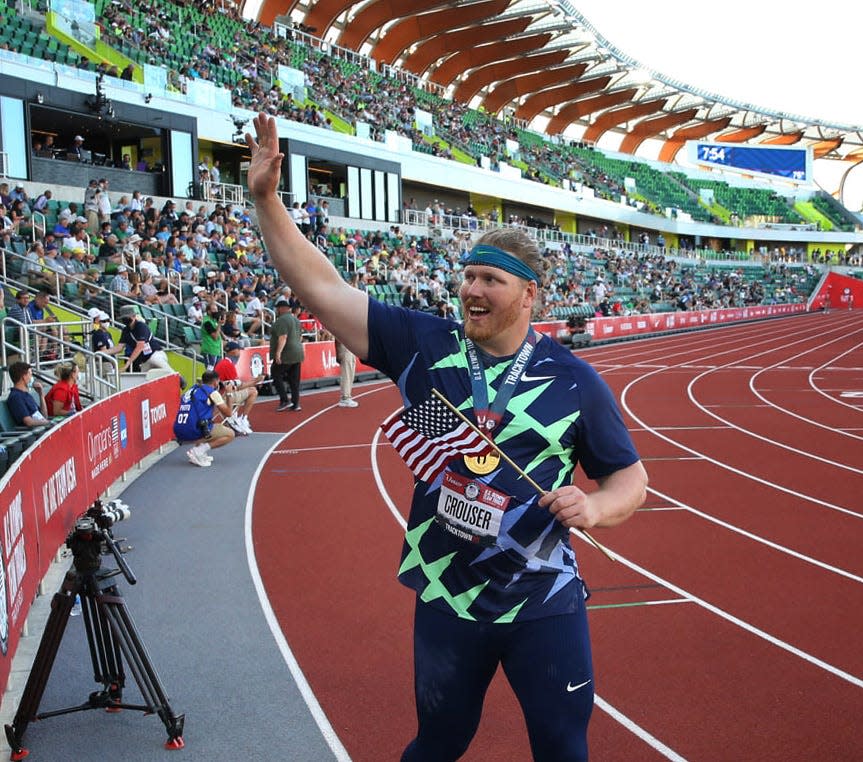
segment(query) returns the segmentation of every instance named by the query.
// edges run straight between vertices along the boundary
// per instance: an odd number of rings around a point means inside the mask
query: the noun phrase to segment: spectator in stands
[[[8,306],[7,310],[9,318],[13,319],[19,323],[26,325],[32,324],[32,317],[27,307],[29,302],[30,296],[27,290],[21,288],[16,294],[15,301]]]
[[[98,308],[95,307],[88,310],[88,316],[93,322],[93,327],[90,338],[90,344],[92,352],[100,352],[110,349],[114,346],[114,342],[108,329],[110,318],[108,314]]]
[[[46,189],[43,193],[38,196],[32,207],[33,210],[45,214],[49,209],[49,203],[54,195],[50,189]]]
[[[207,369],[213,369],[223,353],[222,334],[221,329],[225,322],[225,312],[216,305],[213,311],[207,310],[207,314],[200,319],[201,331],[200,349]],[[204,291],[203,286],[196,286],[198,298],[200,302],[199,294]]]
[[[248,347],[251,343],[248,337],[242,332],[237,323],[238,315],[236,309],[229,309],[225,313],[225,320],[221,327],[222,339],[226,342],[233,341],[239,343],[242,348]]]
[[[261,374],[247,381],[240,380],[236,367],[241,355],[241,346],[236,342],[230,342],[225,345],[225,356],[216,363],[214,370],[219,376],[228,404],[235,411],[225,422],[240,433],[246,435],[253,433],[248,417],[252,410],[258,395],[257,385],[264,381],[265,375]]]
[[[35,241],[31,246],[25,256],[25,260],[22,264],[22,274],[30,287],[41,288],[56,288],[56,282],[45,262],[45,252],[43,243],[40,241]]]
[[[124,353],[125,363],[120,372],[130,371],[141,372],[156,368],[171,370],[167,357],[161,347],[161,343],[153,335],[146,323],[141,319],[136,307],[132,305],[125,305],[119,309],[119,319],[124,326],[120,336],[120,343],[116,346],[102,351],[108,354],[117,354]]]
[[[76,412],[81,411],[82,407],[77,380],[79,371],[78,365],[72,361],[68,363],[60,363],[55,366],[55,374],[58,379],[45,396],[45,401],[49,415],[55,417],[72,415]]]
[[[293,314],[289,300],[281,296],[276,302],[275,307],[277,316],[271,328],[270,341],[271,376],[279,397],[278,413],[287,410],[297,411],[301,409],[299,402],[301,367],[304,356],[304,349],[302,345],[302,328],[298,318]],[[290,390],[290,401],[287,395]]]
[[[51,337],[56,337],[57,333],[56,329],[52,327],[59,321],[50,307],[50,292],[42,289],[26,307],[30,317],[30,323],[36,325],[40,331],[39,346],[43,359],[54,359],[57,351],[51,347]]]
[[[34,428],[47,426],[51,424],[41,382],[33,380],[32,365],[22,361],[15,361],[9,367],[8,372],[13,385],[7,398],[7,404],[10,414],[17,425]],[[38,400],[30,393],[31,388],[36,393]]]
[[[109,290],[117,294],[124,296],[130,294],[131,285],[129,279],[129,269],[124,263],[117,267],[116,275],[112,279],[109,285]]]
[[[179,304],[179,301],[176,295],[170,291],[168,279],[162,278],[156,284],[158,300],[157,300],[159,304],[164,305],[168,304],[173,305]]]
[[[219,376],[215,371],[207,370],[202,374],[201,381],[183,394],[174,426],[174,434],[178,441],[196,443],[187,453],[188,460],[199,467],[209,467],[212,463],[212,457],[207,454],[210,450],[229,444],[234,438],[234,431],[223,423],[213,423],[213,415],[217,409],[226,420],[233,413],[218,390]]]
[[[80,135],[75,135],[72,144],[67,151],[67,158],[71,160],[72,159],[80,161],[83,159],[83,145],[85,141],[84,137]]]
[[[202,325],[203,315],[203,305],[200,293],[194,293],[186,307],[186,314],[188,322],[198,326]],[[208,365],[211,369],[212,364]],[[195,288],[203,288],[199,286]]]
[[[250,335],[254,335],[262,328],[264,317],[263,313],[264,305],[262,299],[266,299],[267,295],[267,291],[262,289],[255,293],[252,293],[246,302],[243,317],[243,331]]]

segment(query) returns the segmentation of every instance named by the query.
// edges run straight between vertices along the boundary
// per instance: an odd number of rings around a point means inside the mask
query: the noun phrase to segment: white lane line
[[[831,565],[755,534],[679,501],[649,486],[647,491],[701,518],[770,548],[850,580],[863,584],[863,577],[843,569]]]
[[[263,614],[278,648],[299,691],[323,737],[338,762],[352,762],[350,757],[317,699],[287,641],[274,612],[261,577],[255,554],[252,529],[252,520],[254,496],[260,476],[268,459],[278,446],[295,432],[331,408],[325,408],[286,432],[282,440],[277,441],[262,458],[252,478],[245,509],[244,524],[244,531],[247,560],[252,582],[256,592]]]
[[[696,596],[688,592],[671,582],[651,572],[627,558],[615,553],[618,561],[655,582],[666,587],[672,592],[688,599],[725,620],[787,652],[813,665],[858,687],[863,688],[863,680],[788,643]],[[579,537],[582,541],[588,544],[588,540]]]
[[[680,755],[614,707],[609,703],[597,694],[594,697],[595,705],[601,709],[631,732],[642,740],[666,758],[675,762],[686,762],[686,758]]]
[[[263,456],[252,478],[245,508],[244,521],[244,535],[247,560],[252,582],[263,614],[278,648],[299,691],[323,737],[338,762],[351,762],[351,758],[324,712],[304,674],[286,639],[274,612],[261,577],[254,549],[252,523],[254,495],[262,472],[270,456],[295,432],[338,405],[333,404],[312,415],[289,430]],[[357,396],[364,396],[388,389],[390,385],[385,385]]]
[[[369,443],[362,443],[358,444],[339,445],[327,446],[321,446],[313,447],[275,450],[270,454],[274,455],[292,455],[296,454],[321,451],[350,449],[359,448],[365,449],[369,447]]]

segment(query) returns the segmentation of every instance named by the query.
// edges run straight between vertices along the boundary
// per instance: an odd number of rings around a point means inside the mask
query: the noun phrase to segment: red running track
[[[862,760],[863,748],[859,727],[863,706],[863,444],[863,323],[857,313],[833,312],[593,348],[582,352],[615,390],[651,479],[647,505],[623,526],[594,533],[620,557],[616,564],[576,539],[581,568],[593,593],[589,602],[598,700],[590,731],[592,760]],[[377,442],[377,425],[400,405],[396,391],[388,383],[361,388],[359,409],[335,408],[336,391],[304,397],[302,419],[275,413],[269,402],[255,408],[255,429],[292,428],[264,465],[253,501],[253,538],[258,567],[274,613],[317,701],[352,760],[396,760],[414,731],[410,638],[413,595],[395,581],[402,531],[398,516],[409,502],[412,479],[389,445]],[[520,710],[499,674],[488,696],[480,730],[465,759],[521,762],[530,758]]]

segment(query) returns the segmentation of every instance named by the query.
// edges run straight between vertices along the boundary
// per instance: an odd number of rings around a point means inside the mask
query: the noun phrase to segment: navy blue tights
[[[525,715],[533,757],[536,762],[580,762],[588,759],[586,732],[593,705],[593,680],[588,628],[584,607],[578,613],[508,624],[478,623],[464,620],[417,601],[415,614],[414,647],[415,689],[419,729],[416,737],[404,751],[401,762],[447,762],[458,759],[467,749],[477,729],[487,688],[500,663]]]

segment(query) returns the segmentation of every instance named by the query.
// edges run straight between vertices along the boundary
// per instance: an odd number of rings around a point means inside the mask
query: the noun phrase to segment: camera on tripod
[[[115,710],[132,709],[159,716],[169,734],[164,749],[183,749],[184,714],[177,715],[171,707],[164,688],[137,630],[115,579],[121,573],[131,585],[137,581],[125,561],[111,533],[112,525],[129,517],[131,509],[119,499],[104,504],[98,500],[76,521],[65,542],[73,554],[72,568],[67,572],[60,590],[53,596],[49,618],[13,722],[4,726],[13,762],[24,759],[29,752],[23,745],[23,736],[30,722],[89,709]],[[81,601],[81,613],[96,682],[101,684],[101,690],[91,692],[84,703],[66,708],[39,712],[39,706],[76,598]],[[124,658],[140,690],[144,704],[128,703],[122,699],[126,680]],[[101,555],[112,553],[120,569],[101,569]]]
[[[124,520],[131,515],[130,507],[118,499],[116,499],[104,504],[98,499],[82,516],[77,519],[73,528],[66,539],[66,546],[72,551],[74,567],[79,571],[93,571],[101,567],[101,556],[113,551],[112,535],[110,529],[116,522]]]

